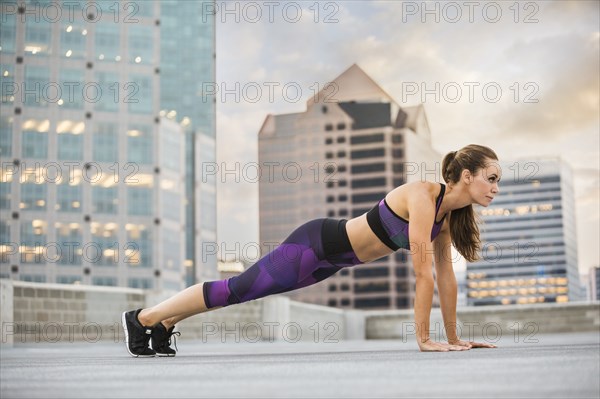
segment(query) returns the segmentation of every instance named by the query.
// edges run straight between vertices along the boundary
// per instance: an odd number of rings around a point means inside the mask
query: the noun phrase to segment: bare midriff
[[[362,263],[367,263],[388,255],[394,252],[382,242],[373,232],[367,222],[366,214],[364,214],[348,221],[346,225],[346,229],[350,242],[355,254]]]

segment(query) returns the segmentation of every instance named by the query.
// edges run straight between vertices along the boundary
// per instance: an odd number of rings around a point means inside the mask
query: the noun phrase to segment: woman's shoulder
[[[440,190],[440,183],[427,181],[413,181],[415,182],[406,183],[402,185],[397,187],[389,193],[396,192],[404,194],[420,195],[425,194],[429,194],[437,196]]]
[[[391,206],[393,210],[397,210],[400,216],[408,215],[408,205],[409,201],[430,201],[435,204],[435,199],[439,193],[440,185],[441,184],[427,181],[414,181],[397,187],[386,195],[386,202]]]

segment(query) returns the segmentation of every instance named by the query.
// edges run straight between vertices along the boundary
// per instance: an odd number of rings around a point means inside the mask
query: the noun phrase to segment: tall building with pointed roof
[[[299,225],[314,218],[329,217],[350,219],[366,212],[389,191],[402,184],[417,180],[440,181],[440,167],[441,155],[432,148],[430,130],[423,105],[402,107],[355,63],[322,89],[318,94],[307,101],[305,112],[267,116],[259,133],[259,161],[262,171],[259,189],[260,235],[262,254],[267,253],[280,243]],[[296,300],[312,303],[347,308],[380,309],[400,309],[413,307],[415,281],[408,252],[400,251],[394,254],[369,264],[343,270],[323,282],[286,294]]]

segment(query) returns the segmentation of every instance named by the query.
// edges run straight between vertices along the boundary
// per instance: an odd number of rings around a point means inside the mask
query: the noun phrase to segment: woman
[[[201,283],[190,287],[154,307],[123,312],[122,319],[128,352],[134,357],[163,356],[175,356],[175,351],[170,346],[170,337],[176,323],[190,316],[218,308],[304,287],[323,280],[343,268],[370,262],[391,254],[401,248],[410,249],[416,278],[416,293],[414,306],[417,341],[421,351],[444,351],[467,350],[474,347],[496,347],[490,344],[462,341],[457,335],[456,320],[457,285],[452,267],[450,248],[452,243],[460,254],[469,261],[477,260],[480,247],[479,234],[472,203],[487,207],[497,194],[501,173],[494,151],[484,146],[468,145],[460,150],[447,154],[442,161],[442,176],[447,185],[429,182],[415,182],[396,187],[367,213],[350,220],[316,219],[308,222],[298,228],[277,248],[239,275],[225,280]],[[434,259],[439,295],[448,344],[431,341],[429,335],[429,321],[434,289],[434,279],[431,265]],[[148,348],[151,338],[153,349]]]

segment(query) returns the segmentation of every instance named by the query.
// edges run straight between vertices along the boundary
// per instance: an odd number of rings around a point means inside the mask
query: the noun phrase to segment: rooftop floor
[[[306,398],[343,397],[405,397],[482,398],[544,398],[553,397],[600,398],[600,332],[544,335],[525,337],[503,336],[497,344],[500,348],[441,353],[420,353],[414,341],[388,340],[344,341],[334,343],[240,342],[207,342],[184,340],[178,342],[179,352],[175,358],[157,358],[139,359],[130,357],[122,343],[71,343],[15,344],[14,348],[0,348],[1,398],[76,398],[107,397],[114,398],[261,397],[299,397]]]

